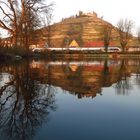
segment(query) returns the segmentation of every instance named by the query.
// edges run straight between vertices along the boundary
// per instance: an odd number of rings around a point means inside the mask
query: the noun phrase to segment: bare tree
[[[29,46],[30,40],[34,40],[33,37],[34,39],[33,34],[34,36],[34,31],[39,28],[42,27],[42,19],[43,21],[41,14],[45,13],[46,17],[48,16],[49,18],[50,14],[50,10],[53,5],[54,4],[51,4],[47,5],[42,2],[45,0],[21,0],[22,2],[21,20],[21,29],[25,32],[21,32],[24,34],[22,34],[23,44],[25,45],[27,53],[29,50]]]
[[[35,30],[41,27],[42,20],[40,15],[44,12],[45,9],[49,9],[52,5],[51,4],[47,5],[42,2],[45,0],[19,0],[21,1],[15,0],[0,0],[0,12],[2,12],[3,17],[0,18],[0,28],[2,28],[6,30],[10,33],[11,37],[13,37],[15,46],[19,45],[20,46],[25,46],[27,53],[29,49],[29,43]]]
[[[117,24],[119,34],[120,38],[120,42],[122,49],[123,53],[126,49],[126,46],[128,42],[132,37],[131,31],[133,26],[133,22],[131,20],[125,19],[124,20],[122,19],[121,18]]]
[[[17,8],[18,10],[17,6],[18,8],[17,0],[1,0],[0,3],[1,7],[0,5],[0,11],[1,11],[3,16],[1,16],[0,21],[0,28],[7,30],[9,33],[13,38],[13,42],[16,46],[17,41],[18,31],[18,22],[17,18],[18,16],[18,12]]]
[[[103,33],[102,31],[103,35],[103,40],[105,48],[105,51],[108,52],[108,47],[110,43],[111,37],[111,32],[113,27],[111,25],[107,25],[107,24],[103,26]]]
[[[139,49],[140,46],[140,28],[138,28],[137,36],[138,46],[138,51],[140,48]]]
[[[53,13],[53,8],[51,5],[49,8],[44,10],[44,14],[45,18],[43,19],[45,19],[44,24],[46,28],[47,34],[47,42],[48,46],[52,46],[51,41],[52,32],[54,29],[55,28],[51,25],[53,17],[52,11]]]
[[[1,46],[2,37],[1,36],[2,36],[0,32],[0,46]]]

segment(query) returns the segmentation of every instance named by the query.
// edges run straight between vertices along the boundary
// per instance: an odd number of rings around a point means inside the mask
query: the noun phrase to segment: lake
[[[34,60],[9,62],[5,63],[1,62],[0,65],[0,140],[140,140],[140,63],[139,59],[132,60],[126,59],[117,60],[103,59],[94,60],[72,61],[56,61]]]

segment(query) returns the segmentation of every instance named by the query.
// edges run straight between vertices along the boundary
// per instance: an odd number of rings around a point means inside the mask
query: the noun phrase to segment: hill
[[[50,27],[50,31],[49,33],[47,27],[37,31],[38,41],[41,46],[44,46],[45,42],[51,41],[50,42],[51,46],[58,47],[67,47],[74,38],[78,43],[81,46],[87,46],[87,44],[92,43],[90,44],[95,44],[95,42],[102,42],[101,44],[103,44],[103,29],[105,25],[112,27],[111,36],[111,44],[118,46],[120,46],[119,39],[119,35],[116,27],[114,26],[110,23],[98,17],[98,16],[95,12],[91,13],[87,13],[79,12],[79,15],[74,16],[64,19],[63,18],[61,22],[51,25]],[[131,46],[135,44],[136,40],[136,38],[134,37],[128,42],[128,46]],[[46,37],[49,36],[51,37]]]
[[[89,13],[84,13],[80,11],[78,15],[72,16],[68,18],[62,19],[62,21],[58,23],[53,24],[53,25],[42,28],[35,31],[34,36],[30,42],[30,46],[31,45],[39,47],[44,47],[46,43],[46,42],[50,45],[48,46],[59,47],[64,47],[68,46],[71,42],[72,40],[76,40],[81,47],[99,46],[103,46],[103,36],[104,36],[103,32],[103,28],[106,26],[108,26],[112,28],[111,34],[111,38],[110,45],[113,46],[120,46],[119,39],[119,35],[116,27],[114,26],[110,23],[106,21],[99,17],[98,16],[95,12]],[[133,46],[135,45],[137,40],[136,37],[133,37],[128,43],[127,45],[129,46]],[[10,38],[5,38],[7,39],[3,39],[3,42],[11,42],[9,41],[4,41],[6,40],[10,40]]]

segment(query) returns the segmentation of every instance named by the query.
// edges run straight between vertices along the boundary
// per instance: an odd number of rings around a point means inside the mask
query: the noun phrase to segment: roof
[[[80,47],[78,43],[74,40],[70,43],[69,47]]]
[[[87,44],[86,42],[84,46],[87,47],[104,47],[104,43],[102,42],[87,42]],[[115,43],[111,42],[110,41],[109,46],[115,46]]]

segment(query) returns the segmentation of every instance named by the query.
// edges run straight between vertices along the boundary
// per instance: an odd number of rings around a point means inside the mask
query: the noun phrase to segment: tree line
[[[127,49],[127,47],[129,40],[133,38],[132,31],[134,24],[135,23],[131,20],[125,19],[120,19],[118,22],[115,30],[118,32],[119,36],[119,40],[122,50],[122,52],[125,52]],[[114,27],[111,25],[110,25],[107,24],[103,26],[102,35],[103,33],[103,40],[106,52],[108,51],[108,47],[110,43],[111,38],[112,38],[111,34],[112,30]],[[140,27],[137,32],[137,44],[135,45],[140,45]]]

